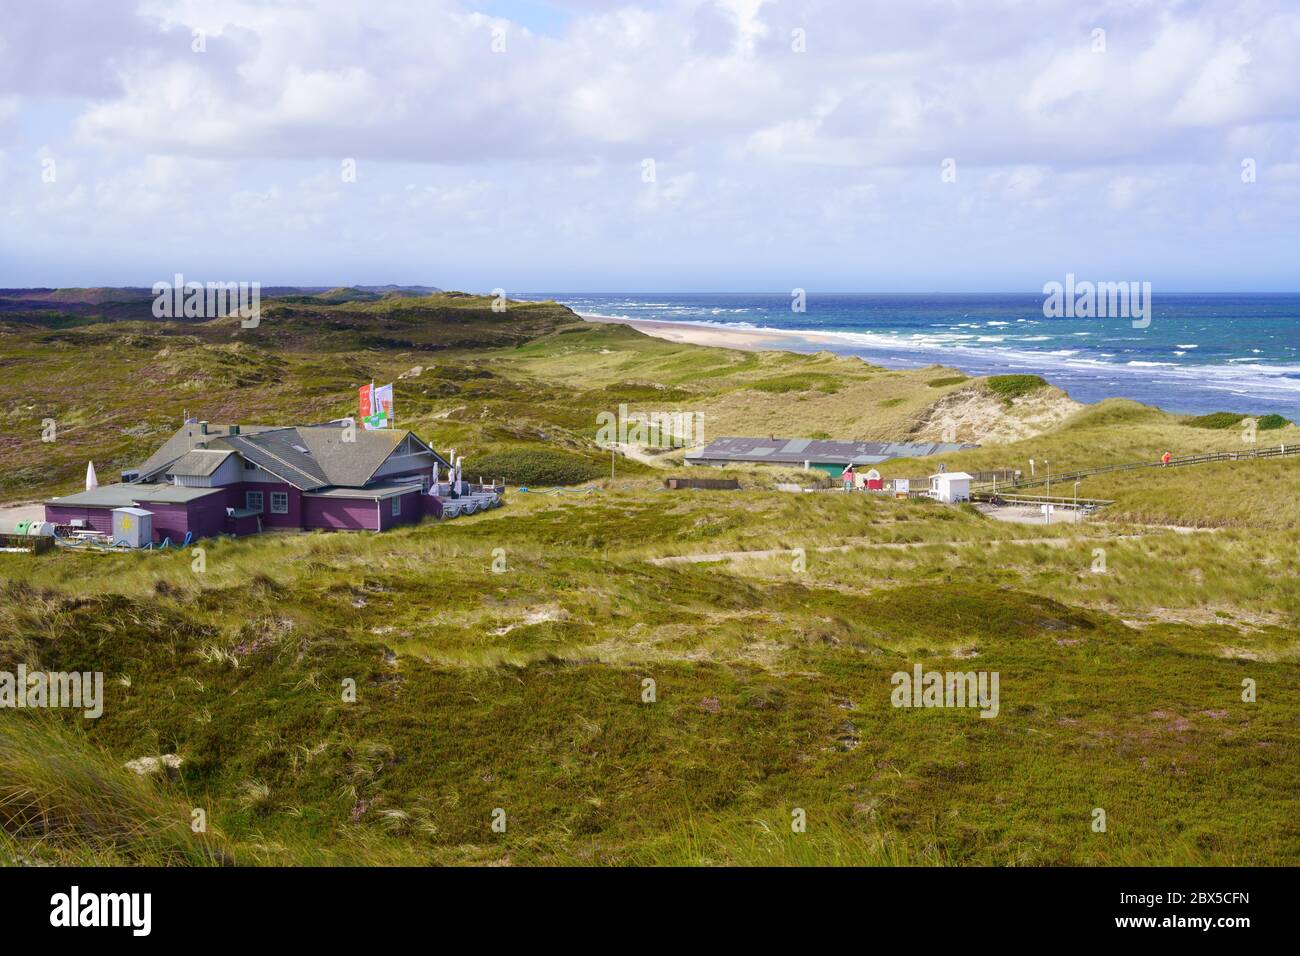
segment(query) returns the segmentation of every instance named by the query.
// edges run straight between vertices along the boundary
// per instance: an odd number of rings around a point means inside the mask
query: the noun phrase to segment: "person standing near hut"
[[[842,473],[843,490],[847,491],[852,491],[854,487],[855,474],[853,466],[850,462],[846,467]]]

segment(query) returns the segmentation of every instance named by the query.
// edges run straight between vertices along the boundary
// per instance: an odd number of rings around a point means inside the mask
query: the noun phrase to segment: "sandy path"
[[[12,533],[19,522],[26,520],[44,520],[44,505],[38,502],[0,504],[0,533]]]

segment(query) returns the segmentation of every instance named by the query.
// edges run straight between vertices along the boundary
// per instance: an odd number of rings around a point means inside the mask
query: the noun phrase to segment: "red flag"
[[[372,412],[371,403],[371,397],[372,385],[362,385],[359,390],[360,414],[359,418],[363,421],[370,416]]]

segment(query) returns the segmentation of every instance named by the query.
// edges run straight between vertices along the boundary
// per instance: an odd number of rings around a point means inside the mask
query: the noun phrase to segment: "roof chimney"
[[[208,429],[209,423],[206,421],[199,421],[199,428],[200,434],[204,435],[208,435]]]

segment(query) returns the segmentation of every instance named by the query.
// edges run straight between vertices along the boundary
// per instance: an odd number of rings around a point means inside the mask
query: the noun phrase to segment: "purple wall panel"
[[[222,494],[215,494],[190,503],[188,521],[188,526],[195,538],[213,537],[226,532],[227,519],[226,510],[226,496]]]
[[[304,504],[303,511],[305,527],[310,528],[341,530],[377,530],[377,502],[367,499],[353,499],[308,497],[303,499]]]
[[[423,502],[424,497],[418,490],[402,496],[402,513],[399,519],[393,519],[401,524],[410,524],[417,523],[424,517]]]
[[[189,517],[187,504],[159,504],[145,503],[141,507],[153,513],[152,525],[154,543],[160,542],[165,538],[170,538],[172,545],[182,542],[189,528]]]
[[[225,533],[241,536],[255,534],[260,531],[259,519],[256,515],[240,518],[226,518]]]
[[[153,514],[153,536],[155,543],[169,537],[173,543],[181,543],[188,531],[193,531],[196,538],[220,534],[225,528],[225,494],[217,493],[184,504],[142,502],[141,507]],[[70,524],[75,517],[85,520],[88,528],[112,534],[112,507],[88,507],[46,506],[46,520],[59,524]]]
[[[392,515],[392,506],[393,498],[382,499],[378,502],[380,519],[380,529],[385,530],[389,528],[418,521],[423,515],[423,511],[418,490],[417,491],[399,496],[401,501],[401,513],[397,516]]]
[[[45,520],[52,523],[64,525],[70,524],[73,519],[85,519],[87,527],[107,534],[112,532],[112,521],[111,508],[93,508],[45,505]]]
[[[156,542],[167,536],[177,545],[189,531],[197,538],[228,534],[242,535],[256,533],[259,529],[257,518],[228,519],[226,507],[244,508],[246,489],[263,492],[262,527],[349,530],[380,530],[420,521],[427,515],[441,518],[441,504],[436,497],[425,496],[416,491],[401,496],[401,514],[395,518],[391,513],[392,499],[342,498],[308,497],[285,483],[241,483],[214,489],[214,494],[192,501],[187,505],[145,503],[141,506],[153,513],[154,538]],[[45,509],[45,520],[66,525],[73,519],[84,519],[87,527],[107,533],[112,531],[112,509],[48,505]],[[289,514],[271,515],[271,491],[283,491],[289,495]],[[420,470],[411,474],[415,477],[428,472]]]

